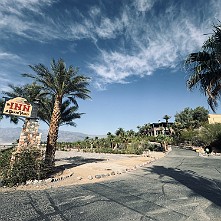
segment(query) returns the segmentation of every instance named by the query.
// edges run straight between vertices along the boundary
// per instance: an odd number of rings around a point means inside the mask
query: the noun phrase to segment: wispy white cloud
[[[215,22],[221,19],[221,7],[218,0],[214,0],[206,1],[202,4],[199,3],[196,8],[186,7],[186,2],[171,0],[166,1],[146,0],[128,0],[121,4],[116,13],[110,16],[109,9],[102,3],[88,7],[88,10],[82,11],[78,8],[67,8],[60,13],[53,15],[53,13],[46,13],[45,9],[50,9],[55,3],[61,0],[14,0],[16,1],[0,0],[0,28],[1,34],[0,38],[9,38],[10,34],[15,34],[25,38],[33,39],[37,41],[48,41],[53,39],[68,40],[73,40],[89,39],[94,42],[98,50],[97,57],[93,57],[88,66],[94,73],[97,77],[96,86],[103,88],[103,85],[111,83],[128,83],[131,76],[141,77],[152,74],[156,70],[160,68],[176,67],[177,63],[184,59],[187,54],[195,50],[199,50],[204,41],[208,37],[203,34],[211,32],[211,25]],[[116,44],[115,48],[113,42],[108,49],[108,42],[112,40]],[[156,7],[157,4],[161,4],[156,14]],[[98,43],[107,40],[104,46]],[[8,55],[3,53],[0,57],[6,56]]]
[[[155,0],[135,0],[134,3],[135,6],[138,11],[142,12],[146,12],[150,10],[154,4],[155,2]]]
[[[9,84],[13,84],[17,83],[21,73],[23,73],[24,69],[21,64],[26,64],[27,62],[21,57],[16,54],[10,53],[0,49],[0,89],[1,87],[0,93],[9,89],[7,85]],[[19,82],[22,83],[26,83],[24,82]]]
[[[58,0],[14,0],[16,1],[0,0],[0,24],[1,38],[9,38],[10,35],[14,34],[23,37],[37,40],[42,41],[42,39],[47,39],[52,37],[55,32],[53,23],[50,18],[47,17],[44,12],[43,9],[52,5],[52,4]],[[35,20],[37,16],[39,21]]]
[[[10,32],[19,36],[38,41],[46,41],[55,39],[68,40],[90,39],[95,42],[99,39],[108,39],[115,38],[122,28],[121,21],[119,18],[109,19],[100,8],[96,6],[92,6],[88,11],[84,12],[77,8],[66,9],[61,13],[55,14],[47,7],[54,6],[52,5],[60,0],[16,0],[13,2],[5,0],[0,1],[0,29],[3,37],[7,38]],[[48,8],[50,13],[47,12]]]
[[[100,39],[112,39],[116,38],[118,34],[122,32],[123,26],[122,19],[117,17],[115,18],[110,18],[105,15],[104,11],[103,11],[98,7],[93,6],[87,13],[83,14],[78,10],[75,10],[78,15],[78,21],[74,22],[71,19],[66,25],[69,39],[81,39],[85,38],[93,40],[95,42],[99,40]]]
[[[5,0],[1,0],[0,5],[2,9],[0,10],[9,13],[15,14],[18,15],[22,15],[22,10],[27,10],[35,12],[41,13],[41,6],[45,6],[45,5],[49,6],[55,2],[55,0],[17,0],[11,1]]]
[[[100,78],[98,79],[99,83],[124,83],[128,81],[129,77],[133,76],[137,76],[141,77],[152,74],[156,70],[160,68],[175,68],[191,51],[199,50],[205,40],[208,36],[204,35],[205,33],[209,33],[214,20],[210,13],[212,11],[216,14],[217,18],[221,18],[221,6],[217,6],[217,1],[213,0],[204,8],[193,9],[187,10],[181,6],[177,9],[177,5],[167,4],[166,6],[166,10],[161,12],[161,14],[155,15],[153,9],[154,1],[144,1],[150,3],[148,7],[145,10],[133,11],[130,7],[126,6],[119,17],[124,25],[127,44],[126,42],[120,47],[110,50],[101,49],[99,59],[89,66]],[[141,12],[146,11],[150,11],[148,15]],[[143,1],[137,1],[141,7]],[[124,50],[126,43],[129,50]],[[198,19],[201,15],[202,19]]]
[[[18,55],[9,53],[7,52],[0,51],[0,61],[5,60],[20,60],[20,57]]]

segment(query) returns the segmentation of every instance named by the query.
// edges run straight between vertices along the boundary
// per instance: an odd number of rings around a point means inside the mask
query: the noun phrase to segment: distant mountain
[[[22,129],[18,127],[16,128],[0,128],[0,144],[12,144],[10,143],[17,141],[15,140],[19,139],[20,134],[21,130]]]
[[[16,128],[0,128],[0,145],[7,144],[11,144],[11,143],[16,141],[19,138],[22,128],[18,127]],[[76,132],[64,131],[60,130],[59,132],[58,141],[61,142],[71,142],[80,141],[85,139],[85,137],[106,137],[102,135],[90,135],[82,133]],[[47,139],[47,135],[48,131],[46,130],[39,130],[39,133],[42,133],[41,141],[46,141]]]

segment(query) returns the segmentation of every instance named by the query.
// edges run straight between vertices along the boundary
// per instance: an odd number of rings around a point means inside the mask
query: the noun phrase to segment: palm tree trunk
[[[59,127],[59,123],[61,115],[61,109],[62,99],[58,96],[56,96],[54,106],[52,115],[50,123],[49,132],[48,132],[46,149],[45,158],[45,165],[48,173],[52,172],[55,166],[55,154],[58,136]]]

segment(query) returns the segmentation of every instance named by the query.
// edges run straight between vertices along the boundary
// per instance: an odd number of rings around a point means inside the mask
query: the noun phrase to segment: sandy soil
[[[12,190],[36,190],[43,189],[60,187],[65,186],[82,184],[100,182],[105,180],[112,179],[118,176],[122,176],[127,173],[133,172],[137,169],[146,165],[164,156],[165,154],[161,152],[150,152],[145,155],[140,156],[134,155],[105,154],[91,153],[87,153],[79,152],[76,150],[69,151],[56,151],[56,173],[49,179],[41,181],[30,182],[30,184],[23,185],[13,188],[9,188]],[[0,188],[2,190],[10,190],[7,188]]]

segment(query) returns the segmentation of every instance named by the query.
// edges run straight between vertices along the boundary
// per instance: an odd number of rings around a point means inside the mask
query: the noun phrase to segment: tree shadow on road
[[[217,180],[214,180],[203,177],[198,175],[192,171],[183,171],[178,169],[170,168],[166,168],[162,166],[154,166],[150,168],[149,168],[151,172],[158,174],[162,177],[167,176],[172,178],[180,183],[190,189],[197,194],[200,195],[205,198],[217,205],[221,207],[221,182]]]

